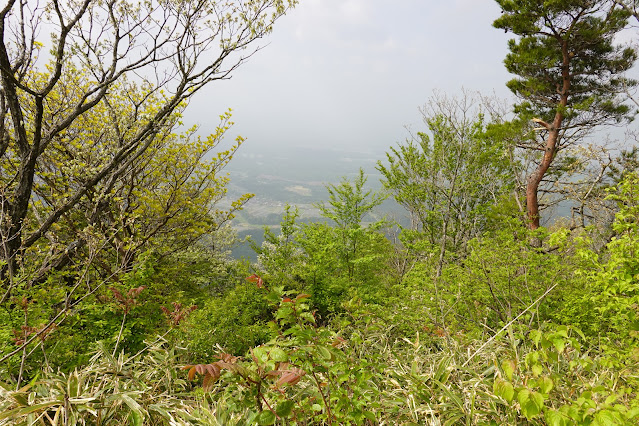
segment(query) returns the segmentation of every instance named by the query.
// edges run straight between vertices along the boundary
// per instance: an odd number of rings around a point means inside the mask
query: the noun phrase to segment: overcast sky
[[[404,126],[417,130],[423,127],[418,109],[436,90],[458,95],[463,87],[506,98],[511,95],[504,83],[510,78],[503,65],[509,35],[492,27],[492,21],[501,13],[494,0],[300,0],[299,5],[276,24],[267,46],[239,69],[229,81],[215,82],[198,94],[186,111],[185,122],[202,124],[202,132],[209,132],[220,113],[229,108],[234,110],[235,131],[245,137],[249,146],[289,145],[381,151],[409,136]]]

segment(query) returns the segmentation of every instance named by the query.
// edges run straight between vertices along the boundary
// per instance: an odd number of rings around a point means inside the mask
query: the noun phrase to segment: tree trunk
[[[545,143],[543,156],[541,161],[537,168],[527,179],[526,194],[526,205],[528,225],[532,231],[540,227],[540,223],[538,193],[539,186],[550,166],[559,148],[560,136],[560,129],[565,117],[563,112],[568,104],[568,96],[571,84],[570,65],[571,57],[569,53],[567,44],[564,40],[560,40],[562,47],[562,85],[559,92],[560,96],[560,101],[552,123],[547,123],[539,119],[533,119],[536,123],[540,124],[549,132]]]
[[[531,230],[539,228],[540,224],[538,193],[539,186],[551,164],[557,149],[557,143],[559,139],[559,130],[553,129],[549,134],[546,143],[544,154],[542,160],[537,168],[527,179],[526,194],[526,205],[528,225]]]

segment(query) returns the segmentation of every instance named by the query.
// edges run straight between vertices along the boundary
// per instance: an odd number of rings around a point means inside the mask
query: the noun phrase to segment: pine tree
[[[502,16],[494,21],[494,26],[517,35],[518,39],[510,39],[508,46],[510,51],[505,60],[506,69],[517,76],[506,84],[522,101],[514,109],[521,117],[528,117],[536,123],[541,141],[532,147],[542,153],[535,169],[528,175],[526,185],[526,199],[527,219],[532,230],[538,228],[540,223],[538,194],[540,185],[558,152],[575,141],[578,136],[599,125],[619,123],[631,117],[631,111],[619,94],[636,84],[622,76],[635,63],[636,55],[631,48],[614,45],[613,39],[626,25],[629,14],[613,2],[604,0],[496,0],[502,10]]]

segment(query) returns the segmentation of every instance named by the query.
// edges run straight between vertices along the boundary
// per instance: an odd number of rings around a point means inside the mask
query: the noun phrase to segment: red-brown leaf
[[[220,376],[214,376],[216,377],[207,374],[204,378],[203,383],[203,387],[204,391],[210,391],[215,383],[219,377]]]
[[[293,385],[297,384],[300,380],[306,373],[302,370],[298,368],[293,368],[289,370],[282,370],[280,379],[276,382],[276,386],[279,387],[283,385]]]
[[[220,360],[221,360],[227,363],[234,363],[240,358],[238,357],[230,355],[232,354],[225,353],[221,353],[219,356]]]
[[[221,370],[217,363],[212,363],[214,364],[210,364],[206,365],[206,369],[209,375],[216,378],[216,379],[219,378]]]
[[[336,348],[340,346],[346,342],[346,340],[340,336],[336,336],[336,337],[332,343],[332,347],[334,347]]]
[[[252,274],[252,275],[246,278],[249,281],[255,283],[258,288],[265,288],[264,283],[261,277],[260,277],[256,274]]]

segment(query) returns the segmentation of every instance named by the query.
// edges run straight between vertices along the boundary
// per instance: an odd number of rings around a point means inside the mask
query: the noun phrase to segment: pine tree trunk
[[[560,101],[552,123],[547,123],[537,119],[533,120],[548,130],[548,136],[545,143],[544,152],[542,159],[536,170],[528,177],[526,191],[526,203],[528,226],[532,231],[540,227],[538,192],[540,184],[548,170],[558,150],[560,135],[560,129],[565,117],[563,111],[568,105],[568,96],[571,86],[570,63],[571,57],[566,42],[562,40],[562,55],[563,59],[562,68],[562,84],[560,93]]]

